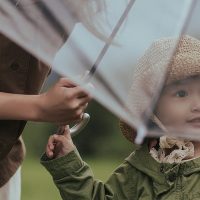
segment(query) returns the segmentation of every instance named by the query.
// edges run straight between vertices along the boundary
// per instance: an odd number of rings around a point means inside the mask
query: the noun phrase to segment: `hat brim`
[[[135,139],[137,135],[137,130],[134,128],[133,128],[123,121],[121,119],[119,122],[120,129],[123,134],[126,138],[127,139],[131,142],[134,143]]]

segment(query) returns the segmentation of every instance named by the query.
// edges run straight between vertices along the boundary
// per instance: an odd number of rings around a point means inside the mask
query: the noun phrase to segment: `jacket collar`
[[[128,162],[134,167],[151,178],[153,183],[153,189],[157,197],[160,193],[167,192],[167,191],[174,186],[174,182],[175,182],[177,176],[183,175],[189,175],[195,172],[200,172],[200,158],[199,158],[192,160],[179,164],[159,163],[150,155],[148,147],[148,143],[146,142],[138,149],[129,156],[126,160]]]

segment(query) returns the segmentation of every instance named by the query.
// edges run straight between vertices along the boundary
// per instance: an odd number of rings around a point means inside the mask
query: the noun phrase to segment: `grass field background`
[[[52,181],[51,177],[41,164],[39,162],[39,158],[37,159],[31,158],[27,158],[23,164],[22,171],[22,200],[61,200],[59,193]],[[100,179],[103,181],[107,181],[106,180],[115,168],[120,164],[122,160],[96,158],[94,159],[85,159],[86,162],[89,163],[94,172],[95,178]]]

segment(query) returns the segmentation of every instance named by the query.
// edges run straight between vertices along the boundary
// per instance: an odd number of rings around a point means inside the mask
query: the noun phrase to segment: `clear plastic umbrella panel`
[[[115,114],[126,123],[138,130],[138,142],[147,135],[152,136],[166,134],[174,134],[187,136],[198,139],[200,116],[195,115],[188,119],[186,125],[180,124],[174,129],[166,124],[171,120],[166,119],[166,123],[158,124],[162,122],[156,114],[159,100],[162,95],[169,76],[169,67],[181,41],[182,35],[188,35],[193,38],[200,39],[199,16],[200,2],[196,0],[167,0],[131,0],[127,1],[123,0],[105,0],[104,2],[98,1],[96,5],[92,0],[84,1],[56,0],[0,0],[0,32],[49,65],[57,72],[63,76],[67,76],[88,90],[87,85],[89,82],[95,87],[89,91],[95,99]],[[153,130],[149,124],[151,120],[157,123],[160,129]],[[160,41],[167,41],[165,44],[161,42],[161,49],[159,49]],[[169,107],[169,102],[165,104],[165,108]],[[96,12],[90,13],[91,10],[96,10]]]

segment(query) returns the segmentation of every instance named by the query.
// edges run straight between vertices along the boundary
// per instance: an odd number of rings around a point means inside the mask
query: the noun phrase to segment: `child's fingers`
[[[46,147],[46,153],[47,157],[52,158],[54,154],[53,151],[54,150],[53,137],[51,136],[50,135],[47,146]]]
[[[63,144],[64,140],[64,135],[59,135],[55,134],[51,137],[53,137],[54,143],[59,143]]]
[[[46,147],[46,155],[50,158],[52,158],[54,156],[54,152],[56,143],[62,143],[62,137],[64,136],[55,134],[51,136],[50,135],[47,146]]]
[[[63,135],[63,134],[65,130],[65,126],[63,125],[64,126],[61,125],[58,129],[57,135],[58,134],[59,135]]]
[[[58,134],[57,132],[58,135],[62,135],[66,137],[69,133],[70,135],[70,130],[69,125],[61,125],[58,130]]]
[[[54,146],[55,140],[54,142],[55,138],[54,140],[54,135],[53,135],[49,137],[48,142],[48,143],[47,147],[51,150],[55,149],[54,148]]]
[[[49,149],[47,149],[46,152],[46,154],[48,158],[52,158],[54,155],[53,151],[52,151]]]
[[[69,125],[66,125],[62,127],[64,128],[63,131],[64,129],[62,136],[66,138],[70,138],[71,134],[70,136],[70,130]]]
[[[65,137],[65,140],[70,147],[71,145],[74,146],[70,131],[70,128],[68,124],[67,126],[66,124],[64,133],[63,137]]]
[[[64,126],[64,129],[63,136],[68,137],[70,134],[70,130],[69,125],[65,125],[67,126]]]

